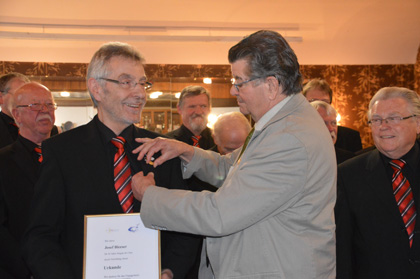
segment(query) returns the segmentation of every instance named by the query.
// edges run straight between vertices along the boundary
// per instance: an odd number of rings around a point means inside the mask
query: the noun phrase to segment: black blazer
[[[21,239],[28,223],[29,209],[33,193],[34,186],[36,182],[38,166],[32,157],[31,153],[27,150],[18,138],[14,143],[5,147],[0,150],[0,268],[11,274],[15,278],[28,278],[29,274],[29,270],[24,263],[21,254]]]
[[[10,133],[6,123],[1,119],[0,120],[0,148],[4,147],[14,142],[14,140],[11,134]]]
[[[390,278],[420,278],[420,219],[417,217],[413,246],[410,249],[408,237],[393,194],[391,183],[378,150],[373,150],[342,163],[338,168],[338,183],[337,202],[335,210],[336,217],[337,251],[337,279],[348,278],[379,278],[383,279]],[[415,200],[420,200],[417,192]]]
[[[41,168],[39,181],[36,185],[29,228],[25,236],[24,246],[25,258],[35,278],[82,278],[83,264],[84,215],[107,214],[123,213],[114,187],[112,162],[108,162],[105,151],[107,147],[102,141],[100,132],[94,120],[85,125],[71,130],[51,138],[43,143],[43,161]],[[194,257],[189,253],[199,245],[196,240],[187,235],[167,232],[162,232],[161,239],[162,268],[170,268],[177,278],[182,278],[193,263]],[[141,170],[145,173],[154,172],[157,185],[163,185],[169,188],[185,188],[182,177],[179,159],[173,159],[155,169],[142,160],[131,166],[135,173]],[[134,127],[134,137],[146,137],[155,138],[158,134]],[[138,146],[134,139],[126,139],[131,146]],[[138,212],[141,204],[135,200],[134,211]],[[131,163],[135,160],[135,155],[129,153]]]
[[[342,149],[347,150],[354,153],[355,152],[362,149],[362,144],[360,134],[359,132],[350,128],[342,126],[338,126],[337,139],[335,146]]]

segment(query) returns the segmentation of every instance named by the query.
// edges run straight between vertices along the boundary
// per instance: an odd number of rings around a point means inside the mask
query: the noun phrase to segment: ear
[[[182,112],[181,114],[181,109],[178,103],[177,105],[177,110],[178,114],[180,114],[181,116]]]
[[[89,78],[88,82],[87,83],[89,90],[90,94],[91,93],[95,100],[99,102],[101,99],[102,94],[101,94],[103,91],[102,87],[97,80],[93,78]]]
[[[420,133],[420,117],[418,116],[415,117],[416,123],[416,132],[418,136]]]
[[[13,108],[11,112],[13,117],[14,118],[16,123],[19,124],[21,121],[20,117],[20,113],[18,109],[17,108]]]
[[[4,104],[3,103],[3,93],[0,92],[0,105]]]
[[[265,81],[268,87],[268,97],[270,100],[274,100],[277,96],[277,94],[281,94],[283,92],[279,92],[281,89],[281,87],[277,79],[274,76],[270,76],[266,78],[266,81]]]

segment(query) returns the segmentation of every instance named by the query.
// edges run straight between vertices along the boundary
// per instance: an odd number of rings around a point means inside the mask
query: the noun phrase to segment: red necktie
[[[406,162],[400,159],[401,160],[392,160],[390,163],[394,171],[392,178],[392,184],[396,201],[398,206],[406,228],[409,238],[411,248],[413,239],[416,219],[416,209],[414,204],[413,193],[412,193],[409,181],[404,177],[401,170],[405,166]]]
[[[43,162],[42,151],[40,146],[38,146],[34,148],[35,151],[39,157],[38,160],[41,164],[42,160]]]
[[[131,185],[131,173],[130,164],[126,155],[124,148],[125,139],[122,137],[112,138],[111,142],[118,148],[114,157],[114,183],[117,194],[122,208],[125,213],[130,213],[133,209],[134,200]]]
[[[194,135],[191,137],[193,141],[193,146],[196,147],[200,147],[199,142],[199,141],[201,138],[200,134],[199,136],[194,136]]]

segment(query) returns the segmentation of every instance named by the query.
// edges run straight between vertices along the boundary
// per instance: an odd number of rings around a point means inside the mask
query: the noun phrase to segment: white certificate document
[[[93,215],[85,216],[84,261],[84,279],[159,279],[160,277],[160,236],[159,231],[145,228],[140,218],[140,213],[134,213],[132,214],[98,215]]]

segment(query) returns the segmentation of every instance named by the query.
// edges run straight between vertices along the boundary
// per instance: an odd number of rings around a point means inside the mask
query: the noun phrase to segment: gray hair
[[[334,115],[337,116],[337,111],[329,104],[323,101],[321,101],[317,100],[319,101],[314,101],[310,103],[317,111],[319,108],[323,108],[326,112],[328,116]]]
[[[311,90],[317,89],[322,91],[329,95],[330,99],[330,102],[332,102],[333,94],[332,90],[328,83],[324,80],[322,79],[317,78],[310,80],[303,88],[302,94],[306,97],[307,92]]]
[[[91,60],[88,67],[87,72],[87,82],[90,78],[99,79],[107,76],[110,74],[108,64],[111,58],[119,56],[139,62],[144,64],[145,60],[144,57],[132,46],[128,44],[119,42],[110,42],[101,46],[99,50],[96,51]],[[97,102],[94,98],[90,91],[89,92],[92,100],[96,108]]]
[[[384,87],[379,90],[372,98],[369,104],[368,115],[368,119],[371,120],[371,111],[373,106],[377,101],[382,100],[387,100],[393,98],[401,98],[407,101],[409,105],[411,113],[420,116],[420,100],[419,96],[415,91],[402,87]]]
[[[229,50],[228,59],[231,64],[238,60],[243,59],[247,60],[249,67],[248,72],[249,78],[274,76],[282,87],[283,93],[287,96],[300,93],[302,88],[302,79],[297,58],[294,52],[285,39],[278,33],[274,31],[261,30],[243,39]]]
[[[204,87],[200,86],[186,86],[181,92],[180,97],[178,101],[178,106],[182,108],[183,104],[185,99],[189,97],[194,96],[202,95],[202,94],[206,95],[210,106],[210,95],[209,93]]]
[[[5,94],[6,93],[7,93],[10,88],[8,87],[10,82],[11,81],[16,78],[17,78],[25,82],[26,83],[30,82],[29,78],[26,76],[20,73],[14,72],[10,72],[12,73],[5,74],[0,77],[0,92]]]

